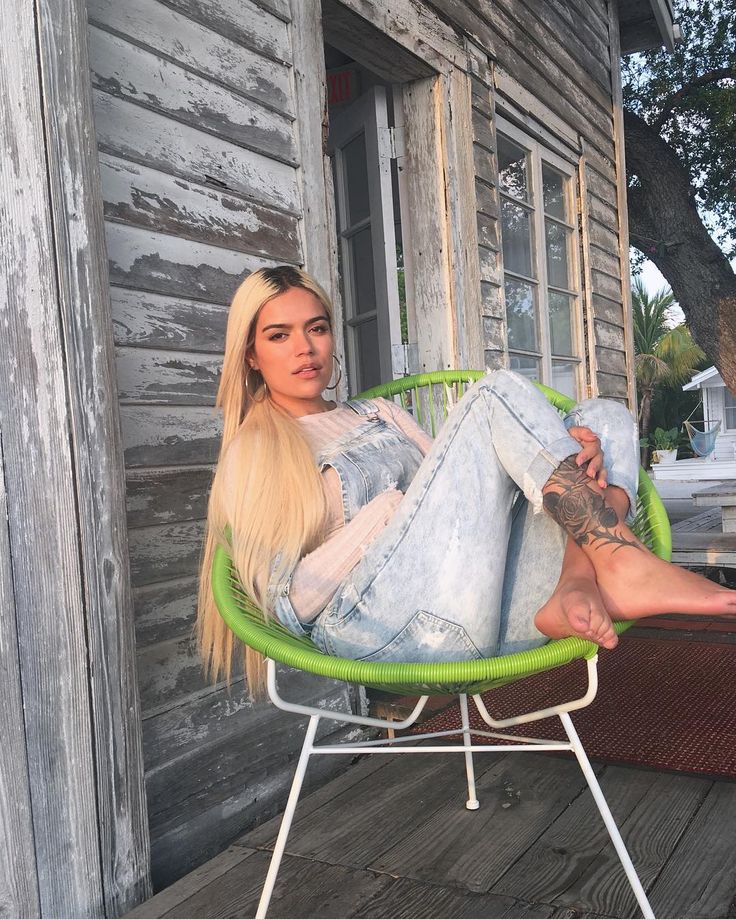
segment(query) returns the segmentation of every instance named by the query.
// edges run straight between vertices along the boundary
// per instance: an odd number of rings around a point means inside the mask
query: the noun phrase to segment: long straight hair
[[[223,436],[209,502],[199,586],[197,632],[199,650],[210,679],[232,676],[233,635],[218,613],[212,593],[211,566],[218,543],[228,548],[244,588],[266,616],[274,614],[267,586],[288,577],[302,556],[322,542],[327,510],[321,478],[309,446],[294,419],[272,401],[262,377],[249,363],[259,312],[268,301],[294,287],[310,291],[323,305],[332,328],[333,307],[325,291],[306,273],[289,265],[254,271],[237,289],[229,311],[223,368],[215,406],[223,409]],[[265,687],[265,661],[258,652],[246,647],[245,662],[246,676],[251,696],[260,697]]]

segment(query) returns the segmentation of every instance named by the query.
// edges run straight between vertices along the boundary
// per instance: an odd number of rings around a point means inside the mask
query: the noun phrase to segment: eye
[[[275,332],[269,336],[269,341],[280,341],[286,338],[286,332]]]
[[[310,331],[317,334],[323,334],[329,332],[330,328],[328,324],[324,323],[320,323],[320,324],[313,326]]]

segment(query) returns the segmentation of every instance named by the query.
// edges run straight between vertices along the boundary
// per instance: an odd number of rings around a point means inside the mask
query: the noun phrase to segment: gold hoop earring
[[[259,370],[250,365],[247,371],[244,384],[247,395],[254,402],[261,402],[267,397],[268,389]],[[254,371],[261,376],[261,386],[257,386],[254,392],[251,391],[250,382],[250,374]]]
[[[342,376],[342,370],[341,363],[337,357],[333,352],[333,360],[337,366],[338,370],[338,377],[336,381],[333,385],[325,387],[326,390],[336,390],[341,382]]]

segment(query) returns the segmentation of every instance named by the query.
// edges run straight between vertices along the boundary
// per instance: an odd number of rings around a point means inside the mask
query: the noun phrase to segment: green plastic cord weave
[[[436,663],[370,663],[324,655],[308,639],[295,636],[273,619],[265,621],[261,610],[253,604],[242,590],[230,558],[224,549],[218,548],[213,562],[212,588],[219,611],[227,625],[239,639],[265,656],[289,666],[322,676],[407,695],[475,693],[571,662],[576,659],[592,657],[598,650],[596,644],[577,638],[554,640],[537,649],[489,659]],[[484,375],[479,371],[439,371],[400,379],[360,394],[364,398],[401,396],[404,405],[410,402],[416,414],[422,401],[433,428],[437,406],[446,411],[473,381]],[[640,470],[635,530],[656,554],[668,561],[671,556],[671,535],[666,511],[646,473]],[[571,399],[546,387],[538,385],[552,404],[561,411],[568,411],[574,403]],[[632,623],[615,623],[618,634],[625,631]]]

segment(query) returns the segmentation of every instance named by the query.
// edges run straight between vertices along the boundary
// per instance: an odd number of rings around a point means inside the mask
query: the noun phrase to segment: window
[[[498,148],[502,244],[510,368],[573,397],[578,397],[583,381],[579,273],[577,263],[577,232],[575,220],[574,169],[570,164],[525,135],[509,123],[499,119]]]
[[[736,399],[729,389],[724,386],[724,411],[725,429],[730,430],[736,430]]]

